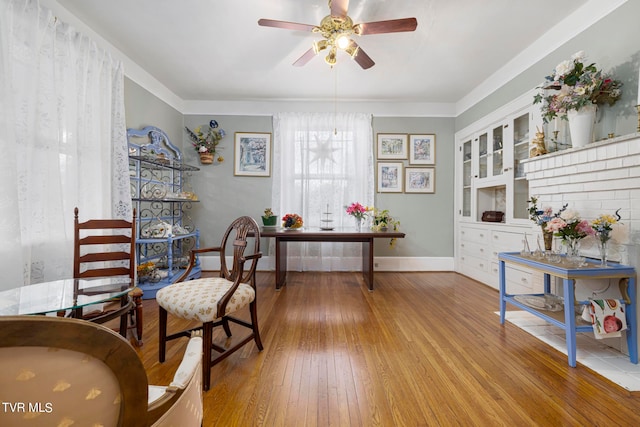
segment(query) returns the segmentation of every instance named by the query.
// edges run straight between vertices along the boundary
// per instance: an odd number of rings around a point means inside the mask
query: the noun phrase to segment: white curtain
[[[318,230],[326,218],[332,220],[330,226],[355,230],[355,220],[346,214],[346,206],[356,201],[366,206],[372,206],[374,201],[373,147],[372,120],[371,114],[353,113],[328,114],[318,113],[282,113],[274,116],[274,138],[272,208],[281,217],[288,213],[297,213],[303,217],[305,228]],[[298,270],[327,271],[361,270],[360,244],[330,243],[290,243],[288,245],[289,267]],[[332,215],[324,215],[327,211]]]
[[[122,65],[89,39],[55,17],[35,0],[0,0],[0,144],[2,151],[0,158],[0,265],[3,276],[0,289],[66,277],[72,274],[73,207],[79,207],[81,221],[93,218],[131,217],[124,107],[124,77]]]

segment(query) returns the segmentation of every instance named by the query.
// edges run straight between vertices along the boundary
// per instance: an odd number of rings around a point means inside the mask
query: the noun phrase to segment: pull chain
[[[332,67],[334,73],[334,135],[337,136],[337,94],[338,88],[337,90],[338,85],[337,80],[337,69],[334,67]]]

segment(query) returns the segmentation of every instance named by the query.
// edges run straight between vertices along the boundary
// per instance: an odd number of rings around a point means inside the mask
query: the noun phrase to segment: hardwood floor
[[[264,350],[259,353],[252,342],[212,369],[211,390],[204,397],[204,426],[472,426],[635,426],[640,425],[640,393],[631,393],[584,367],[569,368],[566,356],[509,323],[499,324],[497,291],[455,273],[376,273],[375,291],[368,292],[359,273],[290,273],[286,287],[276,293],[273,284],[273,273],[258,274],[258,316]],[[168,384],[182,356],[187,339],[169,343],[165,364],[157,362],[157,306],[154,300],[144,300],[145,344],[139,351],[152,384]],[[179,327],[170,315],[170,327]]]

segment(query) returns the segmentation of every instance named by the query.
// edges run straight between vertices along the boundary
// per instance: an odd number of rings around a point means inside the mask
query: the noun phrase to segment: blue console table
[[[605,267],[600,267],[600,262],[587,259],[585,266],[577,267],[571,267],[562,263],[553,263],[530,256],[523,256],[518,253],[499,253],[500,317],[500,323],[504,325],[506,305],[508,303],[514,305],[543,319],[548,322],[565,330],[567,346],[568,362],[571,367],[576,367],[576,332],[593,332],[592,325],[577,325],[574,303],[565,303],[568,301],[575,302],[575,280],[600,278],[605,279],[618,279],[623,301],[626,305],[626,317],[627,325],[626,336],[631,363],[638,364],[637,325],[636,290],[636,273],[634,267],[617,264],[610,264]],[[544,273],[544,292],[548,294],[551,290],[551,276],[561,278],[563,282],[564,300],[564,321],[556,319],[547,312],[530,307],[516,300],[515,295],[507,294],[506,289],[506,263],[519,265]],[[578,301],[578,304],[589,304],[589,301]],[[545,294],[535,294],[540,296]]]

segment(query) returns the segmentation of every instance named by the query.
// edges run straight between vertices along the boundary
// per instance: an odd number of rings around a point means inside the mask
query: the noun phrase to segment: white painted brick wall
[[[640,134],[634,134],[590,144],[585,147],[561,151],[525,161],[525,169],[530,188],[530,194],[539,196],[539,206],[552,206],[556,211],[565,203],[569,203],[569,208],[579,211],[582,217],[590,220],[602,213],[612,213],[619,208],[623,224],[616,234],[618,246],[614,252],[619,252],[619,261],[633,265],[640,269],[640,254],[637,247],[640,242]]]

